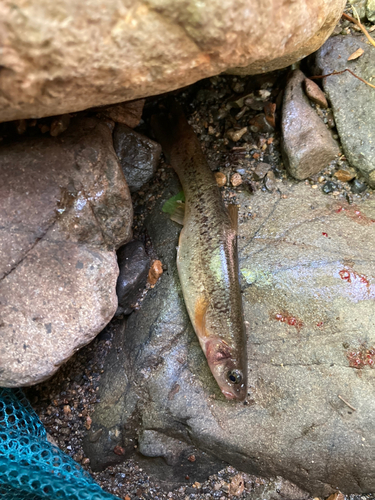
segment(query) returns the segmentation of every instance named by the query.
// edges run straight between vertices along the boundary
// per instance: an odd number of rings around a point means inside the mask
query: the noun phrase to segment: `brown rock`
[[[100,110],[103,115],[117,123],[120,123],[126,125],[131,128],[134,128],[139,125],[141,118],[145,101],[145,99],[141,99],[133,101],[116,104],[112,106],[109,106]]]
[[[267,190],[271,192],[275,190],[276,188],[276,179],[275,175],[273,171],[268,171],[268,172],[265,178],[264,183]]]
[[[221,187],[225,186],[227,181],[226,175],[224,173],[220,172],[215,172],[215,174],[214,175],[218,186]]]
[[[339,180],[345,182],[349,181],[356,177],[356,172],[353,170],[355,169],[346,168],[348,169],[339,169],[339,170],[335,172],[334,176]]]
[[[231,179],[231,183],[233,187],[236,187],[242,184],[242,178],[240,174],[238,173],[236,173],[232,175]]]
[[[0,116],[2,121],[69,113],[87,108],[137,99],[182,87],[232,68],[234,73],[255,74],[285,67],[318,49],[333,30],[344,8],[345,0],[297,0],[291,4],[276,3],[272,0],[264,0],[260,9],[258,0],[215,0],[192,3],[188,9],[185,4],[162,0],[153,0],[144,4],[126,3],[109,0],[104,4],[98,0],[60,0],[58,6],[49,0],[12,1],[2,0],[0,4],[0,23],[1,43]]]
[[[297,179],[301,180],[317,173],[329,164],[339,153],[339,147],[332,137],[330,132],[310,104],[302,89],[302,84],[305,79],[305,75],[299,70],[295,70],[285,89],[282,116],[282,145],[284,161],[291,175]]]
[[[68,130],[59,137],[25,138],[12,144],[3,145],[0,149],[0,329],[1,335],[0,358],[0,386],[10,387],[34,384],[47,378],[79,348],[92,340],[112,318],[117,306],[117,299],[115,290],[118,270],[114,249],[131,238],[132,210],[130,194],[113,149],[110,128],[94,119],[72,121]]]
[[[156,260],[152,263],[148,276],[148,281],[151,285],[155,285],[159,278],[163,273],[163,271],[162,264],[160,260]]]
[[[260,113],[254,117],[249,120],[250,127],[253,132],[271,132],[275,129],[273,127],[267,119],[264,113]]]
[[[304,83],[304,87],[306,94],[310,100],[324,108],[328,108],[328,103],[326,98],[323,92],[317,84],[313,81],[307,78],[305,78]]]

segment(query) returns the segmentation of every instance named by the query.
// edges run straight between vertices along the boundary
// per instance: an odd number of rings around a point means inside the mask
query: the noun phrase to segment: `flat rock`
[[[114,147],[126,179],[128,185],[131,192],[137,191],[147,182],[151,179],[155,172],[158,164],[161,153],[161,147],[158,143],[122,124],[115,126],[114,135]]]
[[[108,356],[100,383],[100,401],[93,415],[92,428],[86,439],[85,449],[95,470],[121,459],[112,451],[117,444],[125,448],[127,456],[133,454],[135,444],[147,458],[142,465],[152,464],[153,469],[171,481],[180,479],[186,463],[186,455],[193,446],[206,455],[195,461],[189,476],[194,479],[199,472],[200,463],[215,459],[227,462],[246,473],[287,479],[315,496],[327,496],[338,489],[346,493],[375,491],[375,478],[373,417],[375,410],[373,387],[375,380],[375,264],[372,257],[375,240],[375,202],[373,197],[357,206],[333,200],[303,184],[290,186],[278,181],[282,194],[257,191],[253,196],[238,192],[240,207],[251,205],[255,217],[239,224],[239,251],[245,319],[248,325],[249,396],[245,404],[231,403],[224,399],[213,378],[187,316],[175,264],[179,228],[160,209],[164,201],[179,191],[179,185],[169,184],[145,223],[158,257],[168,267],[154,289],[149,291],[140,309],[118,324],[112,350]],[[173,454],[167,444],[174,438]]]
[[[285,67],[315,51],[322,45],[334,28],[344,8],[345,0],[297,0],[290,4],[277,3],[273,0],[263,0],[261,9],[258,0],[206,0],[187,4],[168,0],[154,0],[141,4],[108,0],[104,4],[99,0],[59,0],[58,6],[49,0],[0,0],[0,30],[1,36],[0,121],[64,114],[93,107],[137,99],[177,89],[232,68],[236,73],[255,74]]]
[[[339,152],[338,144],[334,140],[331,133],[327,128],[316,112],[311,106],[303,90],[303,84],[305,80],[305,75],[299,70],[295,70],[287,84],[284,95],[282,114],[282,145],[284,162],[289,172],[294,178],[301,180],[306,178],[319,172],[331,162]]]
[[[49,377],[78,349],[92,340],[111,319],[117,308],[116,283],[118,272],[115,249],[131,238],[132,206],[129,190],[113,149],[111,131],[107,125],[95,119],[81,119],[73,121],[67,131],[58,137],[23,138],[0,146],[0,386],[11,387],[35,384]]]
[[[345,154],[351,165],[355,167],[360,171],[371,186],[375,188],[375,116],[374,89],[352,76],[348,71],[344,73],[323,79],[324,88],[331,103],[338,132]],[[315,64],[319,74],[327,74],[336,71],[342,71],[348,68],[358,76],[372,83],[371,79],[375,73],[375,67],[374,48],[367,43],[365,36],[337,36],[328,40],[316,55]],[[360,47],[365,51],[362,56],[352,61],[347,61],[348,57]]]
[[[128,243],[119,249],[117,253],[118,263],[120,272],[117,282],[116,291],[118,298],[118,306],[117,314],[130,314],[134,308],[133,306],[146,284],[148,274],[150,266],[150,259],[146,253],[142,242],[134,240]]]

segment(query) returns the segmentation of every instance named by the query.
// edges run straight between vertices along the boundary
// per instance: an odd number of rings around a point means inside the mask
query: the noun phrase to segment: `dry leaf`
[[[364,52],[365,51],[361,48],[358,48],[355,52],[350,55],[347,60],[350,61],[350,60],[354,60],[360,57]]]

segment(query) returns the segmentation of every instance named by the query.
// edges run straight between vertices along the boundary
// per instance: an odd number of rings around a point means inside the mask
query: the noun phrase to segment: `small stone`
[[[249,121],[251,131],[256,132],[262,132],[266,133],[268,132],[272,132],[274,129],[267,120],[265,115],[264,113],[260,113],[251,119]]]
[[[188,461],[192,462],[192,463],[196,461],[196,458],[194,454],[193,454],[188,457]]]
[[[337,179],[343,182],[346,182],[351,180],[354,178],[356,174],[354,170],[350,169],[339,169],[334,175]]]
[[[151,179],[155,172],[158,164],[161,152],[161,146],[156,142],[143,135],[136,132],[127,126],[122,124],[117,124],[114,131],[113,138],[114,147],[130,190],[132,192],[138,191],[143,185]]]
[[[65,131],[68,127],[70,123],[70,115],[66,114],[56,118],[53,120],[50,129],[50,134],[52,137],[56,137]]]
[[[242,178],[240,174],[238,173],[236,173],[232,175],[231,179],[231,183],[233,187],[236,187],[242,184]]]
[[[226,175],[221,172],[215,172],[214,176],[218,186],[221,187],[225,186],[227,181]]]
[[[328,181],[323,185],[322,190],[325,194],[333,193],[332,192],[338,189],[338,185],[331,181]]]
[[[275,175],[273,171],[269,171],[266,176],[265,179],[265,186],[268,191],[272,192],[276,187],[276,180]]]
[[[359,194],[365,191],[366,189],[366,184],[365,184],[357,179],[355,179],[352,184],[351,187],[351,191],[355,194]]]
[[[268,163],[259,162],[254,171],[254,176],[256,180],[260,180],[264,178],[269,170],[271,169],[271,165],[267,164]]]
[[[163,273],[163,271],[162,264],[160,260],[155,260],[152,264],[148,274],[148,281],[151,285],[155,285],[159,278]]]
[[[133,304],[135,304],[140,296],[142,290],[146,284],[150,263],[150,259],[146,253],[142,242],[134,240],[121,247],[118,251],[117,255],[119,270],[119,275],[117,280],[116,289],[118,300],[118,308],[115,315],[123,314],[127,315],[131,313],[134,308]]]
[[[63,410],[64,414],[66,415],[70,413],[71,413],[71,409],[69,405],[64,405]]]
[[[138,126],[142,115],[145,99],[140,99],[134,101],[121,103],[109,106],[105,108],[100,110],[100,114],[104,115],[112,120],[116,123],[120,123],[126,125],[131,128]]]
[[[90,459],[88,457],[84,457],[86,458],[83,458],[81,462],[83,464],[81,465],[86,465],[90,463]]]
[[[329,111],[326,116],[327,120],[327,124],[332,130],[336,126],[334,118],[333,113],[332,111]]]
[[[304,89],[306,94],[309,98],[312,101],[320,106],[324,108],[328,108],[328,103],[326,98],[323,92],[317,84],[308,78],[305,78],[304,83]]]
[[[320,183],[323,183],[325,181],[325,177],[324,176],[320,176],[318,179],[319,184]]]
[[[244,128],[238,130],[232,129],[227,130],[226,134],[228,138],[234,142],[236,142],[240,140],[244,134],[248,131],[247,128],[248,127],[242,127]]]
[[[337,492],[330,495],[327,500],[345,500],[345,496],[340,492]]]
[[[86,419],[85,426],[87,430],[90,430],[92,422],[92,420],[90,416],[87,416]]]
[[[236,474],[231,480],[231,482],[229,486],[229,494],[235,496],[241,496],[244,490],[244,478],[242,474]]]

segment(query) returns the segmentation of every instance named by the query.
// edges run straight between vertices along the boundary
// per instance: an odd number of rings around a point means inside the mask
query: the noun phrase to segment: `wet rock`
[[[291,175],[297,179],[301,180],[317,173],[330,163],[339,153],[339,149],[331,134],[310,104],[302,89],[302,84],[305,79],[304,75],[300,70],[295,70],[286,87],[284,97],[282,116],[282,144],[284,161]]]
[[[374,89],[361,82],[350,74],[346,72],[340,75],[325,78],[323,84],[332,106],[337,128],[345,155],[349,162],[360,171],[371,186],[375,188],[375,108],[372,104],[374,99]],[[372,47],[368,45],[365,38],[354,36],[338,36],[328,40],[317,53],[315,63],[318,71],[326,74],[336,71],[341,71],[348,68],[360,77],[368,81],[371,75],[375,74],[375,62]],[[365,52],[360,58],[353,61],[347,61],[348,57],[358,48],[362,48]]]
[[[133,100],[174,90],[232,68],[238,73],[255,74],[286,67],[318,49],[333,30],[345,5],[345,0],[296,0],[293,5],[275,4],[273,0],[263,0],[262,9],[258,9],[258,0],[215,0],[193,3],[188,10],[185,5],[165,0],[153,0],[136,8],[134,4],[108,0],[104,9],[98,0],[61,0],[58,8],[49,0],[32,0],[26,4],[21,0],[1,3],[0,12],[2,39],[6,40],[1,54],[0,115],[2,121],[64,114],[98,106]]]
[[[117,253],[118,264],[120,272],[117,282],[116,289],[118,300],[118,309],[116,314],[130,314],[146,283],[150,264],[150,260],[145,251],[143,244],[139,241],[131,241],[119,249]]]
[[[116,123],[120,123],[125,125],[131,128],[135,128],[139,125],[142,115],[145,99],[141,99],[133,101],[127,102],[112,105],[114,106],[109,106],[100,110],[101,114],[112,120]]]
[[[161,146],[145,136],[134,131],[125,125],[121,124],[115,127],[114,136],[114,147],[118,157],[128,185],[131,192],[135,192],[142,186],[151,179],[155,172],[157,167],[161,152]]]
[[[271,192],[276,189],[276,179],[275,175],[273,171],[268,171],[266,176],[264,180],[264,183],[267,190]]]
[[[366,184],[365,184],[357,179],[356,179],[352,182],[351,187],[351,191],[355,194],[359,194],[365,191],[366,189]]]
[[[280,476],[298,485],[315,496],[327,496],[339,489],[347,493],[375,490],[375,479],[373,418],[375,407],[373,389],[375,370],[367,360],[374,361],[375,331],[375,264],[371,257],[375,241],[375,201],[371,199],[356,206],[333,200],[301,183],[289,187],[282,185],[282,195],[259,191],[251,196],[245,192],[236,193],[240,206],[245,208],[251,203],[254,219],[243,219],[240,212],[239,241],[240,272],[242,277],[244,314],[248,324],[249,396],[245,404],[232,403],[224,399],[214,380],[187,316],[176,268],[176,247],[180,230],[160,209],[165,200],[179,192],[178,183],[167,186],[145,223],[155,250],[168,269],[146,297],[141,309],[131,315],[126,323],[120,323],[100,381],[99,402],[93,416],[92,433],[102,427],[102,435],[96,443],[90,443],[89,434],[85,447],[94,469],[119,459],[112,452],[115,445],[128,446],[127,453],[134,452],[134,439],[148,443],[148,452],[156,455],[168,438],[176,439],[188,448],[192,444],[209,455],[228,462],[242,471],[265,476]],[[142,465],[146,469],[152,465],[154,473],[167,475],[165,462],[160,458],[147,459]],[[171,481],[181,477],[186,464],[179,459],[169,468]],[[159,436],[153,448],[149,432],[156,430]],[[197,460],[189,465],[199,470],[200,459],[195,451]],[[286,494],[285,498],[305,498],[301,496]]]
[[[34,384],[47,378],[78,349],[92,340],[112,318],[117,306],[115,289],[118,272],[115,249],[131,238],[132,208],[130,194],[113,148],[111,130],[104,124],[94,119],[80,119],[72,122],[66,132],[57,137],[26,138],[0,147],[0,327],[1,336],[0,357],[0,386],[10,387]]]
[[[327,181],[322,187],[322,189],[323,193],[328,194],[334,191],[338,190],[338,185],[335,183],[331,181]]]

